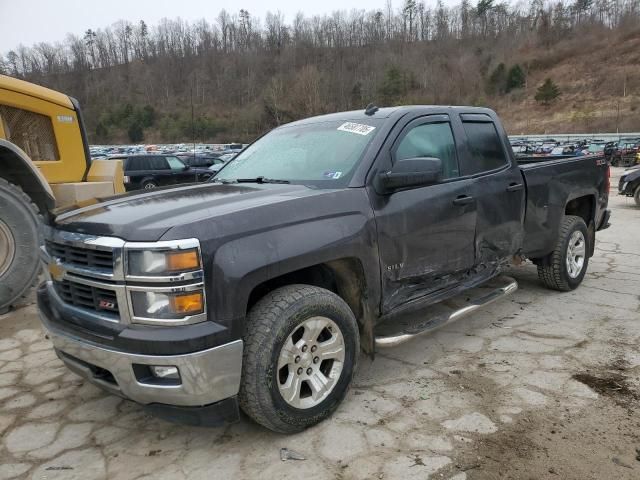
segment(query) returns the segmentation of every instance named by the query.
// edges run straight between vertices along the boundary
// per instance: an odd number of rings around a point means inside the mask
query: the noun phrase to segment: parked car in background
[[[219,158],[225,162],[227,162],[235,158],[238,154],[238,152],[234,152],[236,153],[225,153],[219,157]]]
[[[586,150],[588,154],[599,154],[606,155],[605,151],[606,149],[606,145],[603,141],[602,143],[590,143],[586,149]]]
[[[554,148],[549,153],[549,155],[554,156],[579,156],[583,155],[582,150],[581,150],[573,145],[562,145]]]
[[[535,148],[534,146],[527,143],[516,143],[511,145],[514,153],[518,156],[523,155],[533,155],[535,152]]]
[[[636,168],[630,169],[624,172],[620,179],[618,189],[620,195],[634,198],[636,205],[640,207],[640,167]]]
[[[640,150],[640,139],[627,139],[619,142],[616,149],[613,154],[611,160],[611,166],[617,166],[629,167],[637,164],[637,157]]]
[[[191,167],[187,165],[174,155],[148,154],[120,156],[111,157],[111,159],[123,161],[125,187],[127,191],[142,189],[153,189],[159,187],[186,183],[190,183],[208,180],[214,174],[206,168]]]
[[[221,159],[221,154],[212,153],[200,154],[194,154],[189,153],[185,154],[175,154],[185,165],[192,167],[203,168],[208,168],[215,165],[220,165],[224,164],[224,160]]]

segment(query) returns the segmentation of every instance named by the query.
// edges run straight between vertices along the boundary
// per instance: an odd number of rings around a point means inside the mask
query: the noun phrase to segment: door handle
[[[516,183],[512,183],[506,188],[507,192],[513,192],[522,190],[524,187],[524,185],[520,183],[521,184]]]
[[[472,196],[462,195],[457,197],[457,198],[453,200],[453,204],[457,206],[461,206],[473,203],[475,200]]]

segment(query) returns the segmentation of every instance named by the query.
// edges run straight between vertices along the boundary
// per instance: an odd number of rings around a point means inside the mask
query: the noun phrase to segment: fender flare
[[[32,200],[37,206],[43,215],[55,208],[55,198],[52,190],[44,176],[24,151],[14,144],[0,138],[0,169],[2,178],[20,187]]]

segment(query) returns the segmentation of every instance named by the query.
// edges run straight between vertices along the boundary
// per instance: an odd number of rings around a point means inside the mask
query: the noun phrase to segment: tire
[[[298,432],[318,423],[332,414],[346,395],[354,373],[360,348],[358,326],[352,311],[339,296],[322,288],[305,285],[291,285],[274,290],[258,301],[250,311],[245,322],[244,347],[241,384],[238,397],[241,409],[257,423],[271,430],[282,433]],[[312,392],[311,376],[315,379],[325,378],[331,385],[325,393]],[[324,349],[329,354],[333,354],[333,360],[316,360],[316,355]],[[342,336],[343,355],[341,364],[337,353]],[[281,392],[293,393],[289,402]],[[320,331],[320,326],[328,320],[327,327]],[[326,350],[331,341],[333,352]],[[290,390],[287,385],[300,385]],[[291,358],[287,363],[282,358]]]
[[[39,256],[39,248],[41,244],[40,221],[38,208],[32,203],[30,198],[23,192],[21,188],[0,178],[0,313],[6,312],[10,307],[24,298],[36,284],[41,272],[41,268]]]
[[[573,290],[579,286],[585,276],[588,266],[590,247],[588,243],[589,236],[586,224],[581,217],[573,216],[565,216],[561,223],[558,240],[553,252],[539,262],[537,268],[539,278],[546,287],[553,290],[566,291]],[[579,258],[580,249],[582,251],[581,261],[570,262],[566,259],[571,258],[570,249],[573,244],[574,260]],[[580,239],[580,235],[582,239],[581,248],[573,242]]]
[[[638,186],[635,191],[634,194],[634,200],[636,204],[636,205],[640,207],[640,186]]]
[[[158,187],[158,185],[155,181],[149,180],[145,180],[141,182],[141,188],[145,190],[150,189],[154,189]]]

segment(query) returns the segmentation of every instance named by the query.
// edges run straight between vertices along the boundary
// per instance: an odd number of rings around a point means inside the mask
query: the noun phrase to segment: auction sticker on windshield
[[[337,130],[353,133],[365,136],[372,132],[376,127],[371,126],[367,125],[347,122],[339,126]]]

